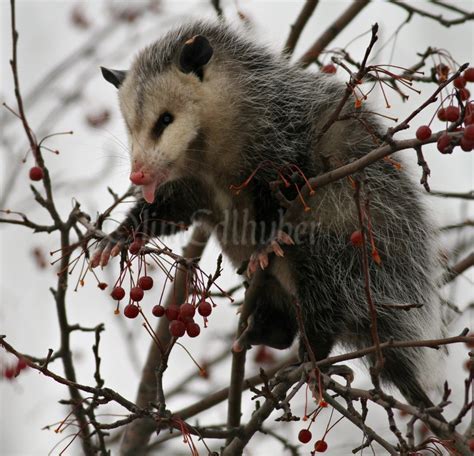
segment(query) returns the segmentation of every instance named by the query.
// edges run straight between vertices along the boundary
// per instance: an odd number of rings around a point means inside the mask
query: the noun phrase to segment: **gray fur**
[[[321,156],[330,157],[330,165],[335,167],[359,158],[375,147],[373,136],[356,120],[337,122],[316,146],[315,138],[344,92],[344,86],[333,76],[304,71],[225,25],[197,22],[172,31],[140,53],[126,76],[121,102],[133,106],[135,119],[140,119],[149,108],[147,101],[158,89],[159,76],[178,66],[180,51],[185,41],[196,35],[206,36],[215,51],[204,71],[203,88],[217,77],[222,81],[221,93],[216,93],[216,101],[229,100],[225,116],[223,110],[221,130],[204,122],[200,126],[198,139],[186,153],[189,158],[175,185],[186,175],[197,182],[203,199],[173,217],[188,221],[192,212],[204,207],[212,214],[204,221],[216,229],[223,249],[237,265],[259,246],[233,245],[223,240],[226,228],[218,225],[226,212],[233,211],[241,218],[244,212],[257,220],[272,222],[271,208],[277,205],[267,187],[267,182],[276,178],[273,167],[263,167],[249,187],[236,196],[229,191],[229,184],[241,183],[262,161],[271,160],[278,168],[287,163],[298,163],[309,178],[324,172]],[[350,233],[359,228],[352,187],[346,179],[317,190],[309,203],[312,209],[309,213],[302,213],[301,221],[315,222],[314,242],[304,238],[297,246],[285,248],[285,258],[276,262],[269,271],[269,284],[278,280],[286,299],[268,299],[263,295],[259,310],[262,330],[271,331],[271,309],[295,318],[287,294],[295,291],[303,309],[307,333],[319,357],[327,356],[334,342],[358,348],[372,345],[360,254],[349,242]],[[368,167],[363,175],[365,195],[369,196],[373,235],[383,263],[380,267],[370,260],[372,294],[377,307],[381,341],[438,338],[442,333],[440,306],[434,292],[436,260],[433,233],[416,187],[407,176],[405,169],[397,170],[389,163],[381,161]],[[394,383],[412,403],[422,400],[419,386],[436,382],[435,370],[438,354],[432,349],[421,348],[388,352],[384,377]],[[149,207],[140,201],[132,214],[143,214],[148,209],[154,217],[167,218],[160,204],[165,193],[159,188],[155,207]],[[384,304],[414,304],[424,304],[421,308],[405,311],[384,307]],[[364,119],[373,131],[383,131],[374,118],[365,113]],[[342,114],[357,112],[351,100]],[[158,235],[167,230],[154,228],[147,235]],[[211,113],[213,119],[219,119],[219,112]],[[133,216],[123,224],[130,224]]]

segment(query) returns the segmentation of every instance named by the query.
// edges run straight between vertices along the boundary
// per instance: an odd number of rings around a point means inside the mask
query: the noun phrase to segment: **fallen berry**
[[[419,127],[416,132],[416,138],[421,141],[423,141],[427,139],[431,136],[432,132],[429,126],[425,125],[423,125]]]
[[[162,317],[165,313],[165,309],[163,306],[159,305],[155,305],[152,309],[152,314],[156,317]]]
[[[115,300],[119,301],[124,298],[125,294],[125,290],[122,287],[118,286],[113,289],[111,293],[111,297]]]
[[[182,322],[178,320],[174,320],[170,322],[169,326],[169,330],[170,334],[174,337],[181,337],[185,334],[186,328],[185,324]]]
[[[139,278],[138,282],[138,286],[143,290],[150,290],[153,286],[153,278],[149,276],[143,276]]]
[[[198,312],[201,316],[206,317],[207,317],[211,314],[212,310],[212,305],[209,303],[205,301],[204,301],[200,303],[198,307]]]
[[[308,443],[312,438],[312,432],[307,429],[301,429],[298,435],[298,440],[302,443]]]
[[[124,309],[124,315],[128,318],[133,319],[137,317],[139,313],[139,309],[138,306],[130,304],[128,304]]]
[[[191,322],[186,325],[186,333],[187,333],[189,337],[193,338],[198,336],[200,333],[200,328],[198,324],[194,322]]]
[[[43,171],[40,167],[36,166],[33,167],[29,169],[29,178],[33,181],[39,181],[43,179],[44,175]]]
[[[137,302],[142,300],[144,296],[144,292],[142,288],[138,287],[133,287],[130,291],[130,297],[132,300]]]

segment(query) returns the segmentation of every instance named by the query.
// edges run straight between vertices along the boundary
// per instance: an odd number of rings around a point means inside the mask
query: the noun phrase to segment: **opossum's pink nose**
[[[130,177],[131,182],[136,185],[145,185],[150,183],[155,179],[152,175],[152,174],[146,171],[142,170],[138,171],[135,171],[131,172]]]

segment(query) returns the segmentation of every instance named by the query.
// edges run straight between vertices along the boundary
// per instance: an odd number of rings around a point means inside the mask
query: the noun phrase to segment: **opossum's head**
[[[131,170],[130,179],[133,183],[142,187],[144,199],[151,204],[154,200],[156,189],[163,183],[179,176],[181,170],[185,168],[187,153],[193,146],[200,130],[201,106],[199,102],[201,89],[204,80],[205,66],[212,57],[213,50],[209,42],[205,37],[198,35],[185,42],[179,51],[176,60],[161,71],[153,71],[153,61],[146,52],[139,56],[130,70],[126,72],[101,68],[104,78],[118,88],[120,106],[130,138],[131,148]]]

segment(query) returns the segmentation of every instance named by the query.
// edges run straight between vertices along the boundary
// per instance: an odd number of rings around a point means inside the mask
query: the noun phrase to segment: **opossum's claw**
[[[291,236],[281,230],[279,230],[276,235],[275,240],[278,242],[288,245],[295,245],[295,243],[291,237]]]
[[[109,263],[110,257],[114,257],[118,255],[123,249],[125,244],[121,238],[117,235],[112,234],[102,239],[99,243],[91,258],[90,265],[91,268],[94,268],[98,266],[104,267]]]
[[[268,255],[272,253],[280,257],[284,257],[284,252],[281,245],[294,245],[293,239],[286,233],[280,230],[276,234],[274,238],[269,241],[251,255],[247,268],[247,274],[250,278],[254,274],[259,266],[262,270],[267,268],[269,264],[269,260]]]

